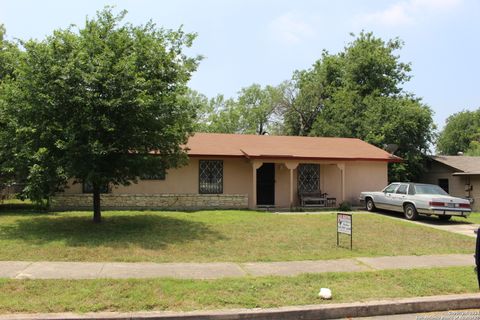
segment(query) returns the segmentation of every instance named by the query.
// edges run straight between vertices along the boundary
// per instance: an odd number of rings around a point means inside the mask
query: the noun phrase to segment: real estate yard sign
[[[352,214],[344,213],[339,213],[341,212],[337,213],[337,246],[339,246],[339,238],[341,233],[346,234],[350,236],[350,248],[352,251],[352,237],[353,239],[352,228],[353,224],[352,223]]]

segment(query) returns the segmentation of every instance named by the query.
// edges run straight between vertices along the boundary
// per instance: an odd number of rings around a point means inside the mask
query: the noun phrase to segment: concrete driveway
[[[442,221],[437,218],[439,217],[420,216],[418,220],[414,221],[410,221],[405,219],[401,213],[392,212],[384,211],[378,211],[373,214],[380,214],[386,217],[397,219],[416,224],[433,228],[445,231],[451,232],[468,236],[476,238],[475,230],[477,230],[480,226],[479,224],[470,223],[468,218],[461,221]]]

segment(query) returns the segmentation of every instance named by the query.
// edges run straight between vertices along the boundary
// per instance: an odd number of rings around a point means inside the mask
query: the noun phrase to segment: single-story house
[[[387,183],[388,162],[397,162],[401,159],[359,139],[342,138],[254,135],[197,133],[187,142],[189,161],[188,165],[174,169],[127,186],[114,186],[109,188],[108,193],[102,195],[102,207],[107,208],[152,208],[175,209],[230,208],[247,208],[254,209],[260,207],[290,208],[299,206],[301,202],[299,195],[309,194],[320,195],[325,201],[317,202],[321,206],[334,206],[346,201],[357,204],[359,192],[367,190],[381,190]],[[67,189],[51,199],[52,209],[90,208],[92,204],[88,188],[84,185],[70,183]]]
[[[445,156],[439,155],[430,157],[427,163],[427,170],[422,176],[420,181],[426,183],[434,184],[438,185],[451,195],[470,199],[472,203],[472,209],[476,211],[480,210],[480,157],[468,156],[458,155],[460,156]]]

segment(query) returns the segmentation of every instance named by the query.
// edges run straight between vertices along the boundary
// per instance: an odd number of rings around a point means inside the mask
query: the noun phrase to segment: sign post
[[[346,234],[350,236],[350,250],[352,250],[352,242],[353,237],[352,230],[353,223],[352,218],[352,214],[338,212],[337,215],[337,246],[339,246],[339,237],[340,233]]]

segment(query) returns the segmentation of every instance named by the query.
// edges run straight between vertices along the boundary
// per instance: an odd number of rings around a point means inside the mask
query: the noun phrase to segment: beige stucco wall
[[[337,205],[339,205],[341,201],[342,192],[341,185],[341,171],[339,167],[335,164],[322,164],[320,167],[320,188],[322,193],[328,193],[327,197],[332,197],[337,199]]]
[[[385,187],[388,183],[388,165],[384,162],[347,162],[345,165],[345,200],[353,204],[359,204],[359,196],[362,191],[379,191]]]
[[[275,166],[275,206],[278,207],[288,208],[290,205],[290,172],[288,168],[282,163],[276,163]]]
[[[449,193],[454,196],[465,197],[465,193],[464,189],[465,183],[465,177],[459,176],[451,176],[454,171],[453,169],[447,166],[437,162],[432,162],[430,168],[429,166],[428,172],[423,175],[420,182],[426,183],[433,184],[437,185],[439,179],[448,179],[449,185]]]
[[[114,195],[146,195],[151,194],[155,195],[166,194],[199,194],[199,158],[191,158],[188,165],[180,168],[168,170],[165,180],[140,180],[137,184],[133,183],[129,186],[114,186],[110,193]],[[266,163],[275,163],[275,207],[290,208],[290,167],[294,167],[300,163],[316,163],[320,165],[320,191],[328,193],[328,197],[336,197],[338,205],[342,200],[342,175],[341,170],[343,166],[331,161],[301,161],[295,162],[289,161],[288,167],[285,160],[263,160]],[[344,163],[345,173],[345,199],[354,204],[358,203],[358,196],[361,191],[372,190],[379,190],[387,184],[387,164],[383,162],[362,162],[352,161]],[[248,199],[248,208],[256,208],[253,183],[253,163],[247,159],[226,158],[214,160],[223,160],[224,166],[224,178],[223,195],[246,195]],[[64,194],[82,194],[82,184],[74,184],[70,183]],[[294,206],[298,206],[297,181],[297,169],[293,169],[293,192]]]
[[[166,176],[165,180],[141,180],[128,186],[114,186],[111,190],[111,194],[163,194],[167,193],[172,194],[197,194],[199,191],[199,159],[192,158],[187,166],[168,170]],[[247,160],[239,159],[224,159],[224,194],[250,194],[252,182],[251,165]],[[63,192],[69,194],[75,194],[82,193],[82,185],[79,183],[73,185],[73,180],[69,180],[68,188]],[[214,159],[218,161],[223,159]]]

